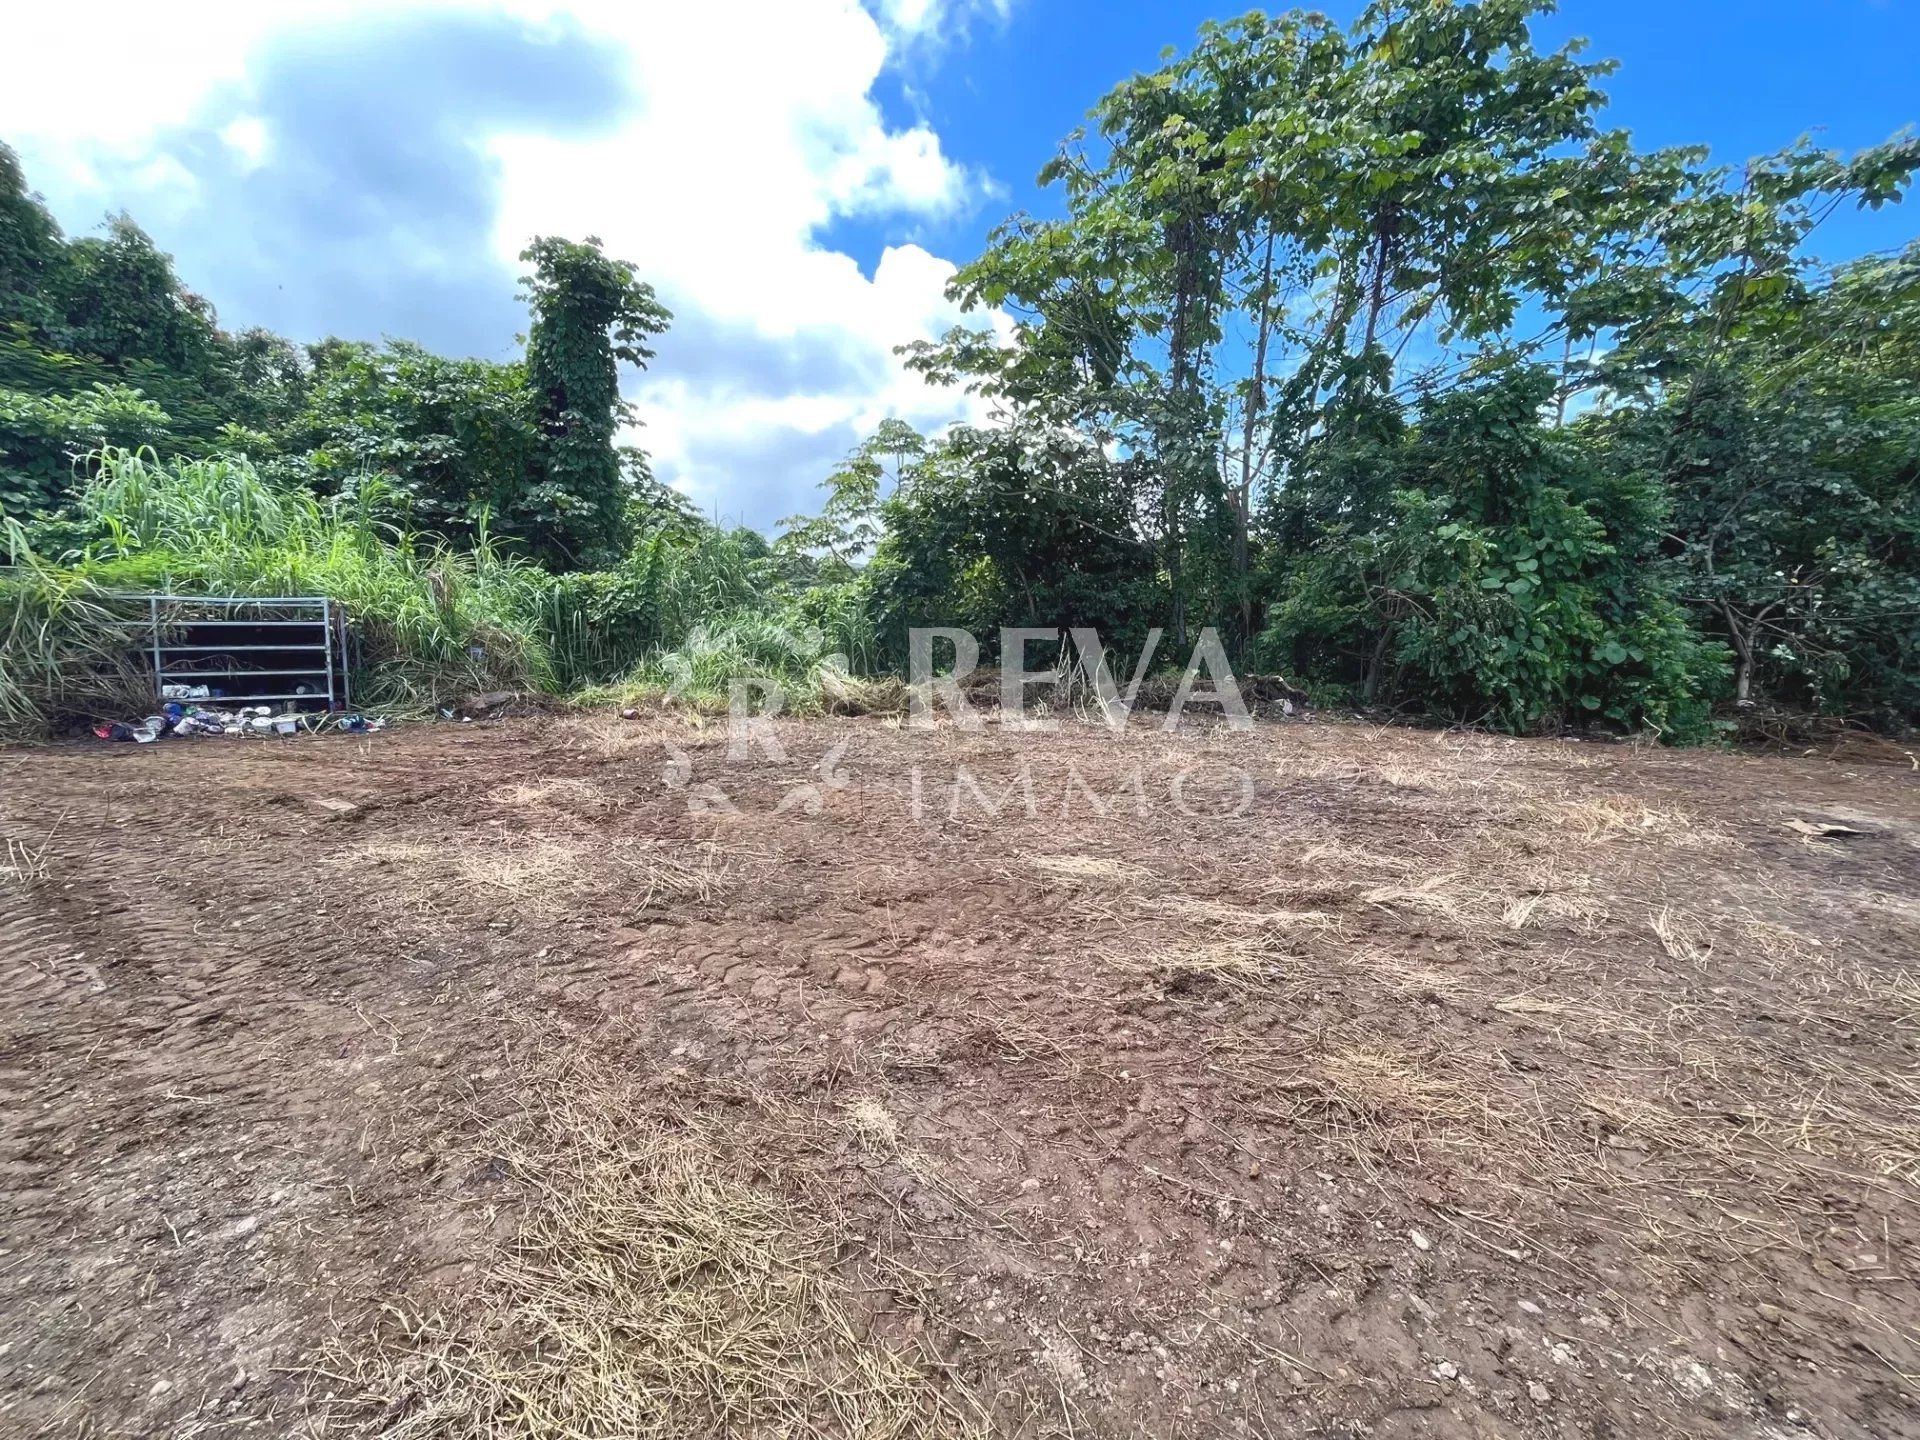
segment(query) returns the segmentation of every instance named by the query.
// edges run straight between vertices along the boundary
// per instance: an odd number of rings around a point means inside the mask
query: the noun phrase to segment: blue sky
[[[720,517],[765,526],[814,502],[817,480],[882,417],[896,413],[928,429],[979,412],[966,397],[931,391],[898,369],[891,347],[940,330],[956,319],[941,290],[1011,208],[1049,209],[1032,177],[1105,88],[1190,40],[1202,20],[1236,12],[1175,0],[759,0],[701,8],[670,0],[281,0],[211,0],[170,8],[123,0],[96,8],[40,6],[8,20],[18,57],[0,94],[0,129],[70,232],[124,206],[154,234],[230,325],[264,324],[296,337],[398,335],[451,351],[503,357],[517,353],[516,252],[533,233],[598,234],[656,283],[678,318],[651,373],[628,379],[658,471]],[[1824,144],[1857,149],[1920,118],[1920,3],[1910,0],[1571,0],[1537,27],[1544,43],[1585,34],[1595,55],[1620,59],[1608,118],[1646,146],[1703,142],[1733,164],[1814,131]],[[1920,235],[1920,211],[1911,203],[1874,215],[1837,214],[1816,239],[1818,253],[1838,259]],[[88,104],[74,105],[73,75],[90,76]],[[1323,7],[1345,21],[1357,5]]]
[[[1588,58],[1616,58],[1621,66],[1605,87],[1611,101],[1605,123],[1628,128],[1642,147],[1710,144],[1716,163],[1734,164],[1776,150],[1811,131],[1820,144],[1850,150],[1876,143],[1920,118],[1920,8],[1916,0],[1565,0],[1559,11],[1536,22],[1537,43],[1556,46],[1578,37],[1589,40]],[[993,23],[973,26],[970,43],[938,66],[885,77],[878,91],[889,116],[927,118],[956,159],[981,167],[1008,187],[1008,207],[1051,209],[1031,180],[1103,91],[1130,73],[1155,68],[1166,45],[1184,46],[1204,21],[1241,14],[1241,7],[1171,0],[1092,4],[1018,1]],[[1920,237],[1920,204],[1911,201],[1878,213],[1840,212],[1819,233],[1816,252],[1836,260]],[[971,255],[999,211],[951,224],[929,237]],[[836,235],[855,252],[871,254],[883,236],[876,227],[852,225]],[[1364,7],[1348,3],[1310,6],[1345,24]]]

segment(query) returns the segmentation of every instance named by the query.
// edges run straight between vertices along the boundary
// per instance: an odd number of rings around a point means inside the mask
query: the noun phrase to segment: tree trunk
[[[1555,428],[1564,428],[1567,403],[1569,396],[1568,390],[1571,349],[1573,338],[1570,330],[1565,338],[1559,384],[1556,399]]]
[[[1194,257],[1195,239],[1192,222],[1184,220],[1170,228],[1167,242],[1176,260],[1175,285],[1169,335],[1168,410],[1175,424],[1171,467],[1167,463],[1169,448],[1163,436],[1160,442],[1168,566],[1176,644],[1185,649],[1186,605],[1183,590],[1183,536],[1180,518],[1191,476],[1188,472],[1193,462],[1193,439],[1187,432],[1187,401],[1196,379],[1193,353]]]
[[[1377,228],[1377,243],[1370,288],[1369,305],[1362,354],[1369,353],[1375,342],[1379,319],[1385,304],[1387,275],[1391,254],[1392,238],[1397,225],[1397,219],[1393,211],[1389,209],[1381,214]]]
[[[1257,419],[1264,408],[1264,375],[1271,324],[1271,301],[1274,237],[1269,228],[1264,250],[1255,352],[1244,418],[1240,482],[1235,514],[1234,561],[1240,592],[1241,629],[1243,643],[1251,644],[1253,624],[1250,573],[1250,510],[1254,468],[1253,453]]]
[[[1722,604],[1722,611],[1736,655],[1735,688],[1735,703],[1738,708],[1746,709],[1752,705],[1751,692],[1752,675],[1755,661],[1752,637],[1746,631],[1737,615],[1730,605]]]
[[[1361,697],[1363,705],[1372,706],[1378,694],[1381,677],[1394,628],[1392,622],[1384,620],[1363,675]]]

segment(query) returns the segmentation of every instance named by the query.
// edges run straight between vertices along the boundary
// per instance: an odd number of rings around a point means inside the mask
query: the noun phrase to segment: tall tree
[[[1446,0],[1376,1],[1347,33],[1307,11],[1205,26],[1193,51],[1112,91],[1094,111],[1098,139],[1074,135],[1041,179],[1061,185],[1067,215],[1046,223],[1017,216],[952,286],[963,304],[1009,306],[1019,321],[1012,356],[960,336],[917,359],[933,375],[970,373],[1015,406],[1041,406],[1149,467],[1138,523],[1168,575],[1173,624],[1183,626],[1190,606],[1212,624],[1231,606],[1244,633],[1254,629],[1247,519],[1255,492],[1284,480],[1289,460],[1328,418],[1336,388],[1391,383],[1393,359],[1416,332],[1474,345],[1502,335],[1526,304],[1562,305],[1600,273],[1604,246],[1666,193],[1645,177],[1622,136],[1598,131],[1600,65],[1579,62],[1577,45],[1546,54],[1533,46],[1528,24],[1545,0],[1495,0],[1463,7]],[[1669,188],[1679,169],[1658,167]]]
[[[620,393],[619,367],[623,362],[642,369],[654,356],[648,340],[666,331],[672,317],[631,264],[606,257],[596,237],[579,243],[546,236],[535,240],[520,256],[534,268],[522,281],[533,313],[528,339],[527,377],[536,396],[543,453],[542,478],[524,500],[542,519],[534,540],[536,554],[559,568],[584,568],[613,561],[625,547],[629,493],[626,472],[645,473],[641,452],[617,445],[619,429],[633,420],[633,411]]]
[[[43,330],[54,318],[58,272],[65,260],[65,245],[58,226],[40,198],[29,190],[16,152],[0,142],[0,324],[17,323]]]

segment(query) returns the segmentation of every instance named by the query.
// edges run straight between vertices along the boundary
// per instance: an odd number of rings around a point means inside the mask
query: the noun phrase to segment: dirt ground
[[[76,745],[0,754],[0,1085],[0,1433],[169,1436],[1892,1436],[1920,1434],[1920,776],[1908,766],[1278,722],[1247,732],[915,730],[875,719],[791,721],[734,757],[723,726],[580,715],[319,738]]]

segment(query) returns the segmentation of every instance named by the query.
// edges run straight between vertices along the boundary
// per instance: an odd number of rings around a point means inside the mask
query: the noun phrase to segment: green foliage
[[[629,509],[638,495],[655,495],[641,451],[620,443],[619,430],[633,419],[619,392],[619,364],[643,365],[670,318],[629,265],[604,256],[597,241],[536,240],[523,256],[533,267],[524,284],[533,313],[525,364],[448,359],[402,341],[380,346],[331,339],[303,349],[265,330],[223,332],[206,302],[181,285],[170,258],[126,215],[109,220],[103,234],[67,240],[26,183],[15,156],[0,146],[0,507],[19,513],[57,509],[87,477],[72,470],[75,458],[101,446],[147,446],[170,458],[242,453],[268,469],[276,481],[347,499],[371,485],[391,522],[462,548],[490,538],[556,570],[617,562],[631,533]]]
[[[321,594],[344,603],[357,637],[361,668],[354,685],[359,704],[400,713],[423,710],[477,689],[542,688],[550,682],[548,655],[535,623],[551,579],[536,568],[483,542],[461,550],[390,529],[376,519],[377,497],[362,494],[354,504],[269,485],[244,458],[162,462],[150,454],[109,451],[98,457],[98,474],[78,500],[92,535],[78,561],[57,576],[56,592],[168,591],[241,595]],[[31,567],[40,576],[55,573],[41,560]],[[0,650],[10,669],[19,657]]]
[[[130,617],[99,585],[85,575],[38,561],[24,546],[17,527],[10,534],[11,568],[0,570],[0,740],[37,739],[59,726],[104,715],[140,714],[153,703],[150,678],[117,642],[116,624]]]
[[[956,625],[979,633],[989,654],[1000,625],[1096,626],[1117,645],[1136,646],[1164,608],[1167,584],[1150,547],[1130,533],[1127,470],[1111,464],[1097,449],[1069,434],[1021,425],[992,431],[960,426],[905,473],[898,491],[881,506],[886,529],[866,576],[882,663],[904,665],[909,626]]]
[[[777,539],[707,525],[631,448],[620,366],[645,367],[670,317],[632,268],[587,242],[539,238],[523,254],[531,319],[524,362],[456,361],[405,343],[295,345],[261,330],[228,334],[130,218],[69,241],[0,148],[0,518],[23,565],[0,589],[0,725],[70,709],[56,657],[111,684],[113,666],[85,638],[117,587],[325,593],[347,602],[363,632],[369,698],[416,707],[474,685],[666,691],[716,704],[736,676],[774,678],[805,703],[859,705],[857,677],[902,667],[910,625],[963,625],[989,643],[1001,626],[1096,627],[1116,653],[1138,652],[1150,627],[1220,626],[1243,659],[1361,704],[1527,731],[1593,724],[1693,741],[1716,733],[1716,703],[1805,705],[1898,730],[1920,718],[1920,247],[1827,270],[1806,243],[1834,207],[1898,201],[1920,162],[1920,142],[1905,133],[1849,157],[1802,142],[1736,171],[1708,167],[1701,149],[1642,152],[1603,123],[1605,63],[1533,42],[1544,0],[1373,0],[1349,29],[1306,10],[1204,26],[1193,49],[1113,89],[1047,168],[1054,218],[1013,217],[949,289],[962,306],[996,308],[995,326],[906,347],[910,367],[991,404],[994,421],[927,437],[888,419],[826,479],[819,513],[787,518]]]
[[[1437,714],[1518,731],[1597,719],[1693,739],[1707,733],[1706,700],[1716,687],[1722,658],[1691,634],[1655,552],[1663,516],[1659,487],[1597,477],[1579,445],[1539,424],[1553,381],[1538,369],[1517,369],[1481,385],[1426,398],[1415,426],[1396,441],[1364,440],[1369,466],[1385,470],[1386,496],[1358,496],[1350,508],[1322,490],[1319,499],[1355,515],[1296,558],[1277,587],[1284,596],[1256,651],[1264,663],[1344,679],[1364,703],[1397,704],[1410,696]],[[1354,473],[1336,453],[1325,461],[1334,475]]]
[[[458,545],[471,544],[481,533],[534,548],[549,517],[534,512],[533,488],[540,441],[534,405],[521,365],[444,358],[404,341],[381,346],[336,341],[315,348],[313,373],[304,409],[283,434],[287,458],[270,463],[275,474],[323,493],[353,498],[364,485],[373,484],[395,521]]]
[[[804,711],[818,708],[834,686],[845,686],[850,678],[844,657],[828,651],[823,634],[792,623],[791,617],[779,614],[733,614],[715,624],[696,627],[680,644],[651,656],[627,678],[630,689],[638,693],[665,693],[697,703],[726,702],[739,682],[758,681],[777,683],[790,710]],[[758,706],[761,697],[755,694],[748,697]]]
[[[1822,284],[1803,243],[1834,206],[1898,200],[1920,159],[1920,142],[1904,135],[1850,157],[1800,144],[1734,173],[1703,167],[1704,150],[1640,152],[1600,122],[1607,65],[1536,47],[1529,27],[1543,0],[1378,0],[1345,32],[1309,11],[1206,26],[1192,50],[1110,92],[1041,178],[1061,188],[1059,219],[1013,218],[953,283],[954,299],[1013,313],[1014,344],[959,330],[910,359],[933,380],[970,383],[1036,432],[1078,435],[1120,478],[1097,523],[1147,548],[1163,589],[1156,616],[1224,623],[1260,662],[1345,688],[1356,698],[1526,730],[1591,719],[1696,738],[1730,667],[1739,698],[1759,683],[1821,707],[1869,706],[1882,724],[1912,721],[1915,634],[1911,421],[1912,279],[1882,264]],[[1064,609],[1054,581],[1039,607],[965,533],[996,492],[958,490],[937,531],[913,535],[914,513],[892,516],[877,556],[908,546],[897,575],[875,566],[877,600],[909,589],[971,625]],[[1416,338],[1447,360],[1404,378],[1398,358]],[[1563,429],[1570,405],[1595,391],[1612,416]],[[1049,485],[1072,467],[1050,458]]]
[[[798,568],[816,576],[823,571],[834,580],[844,581],[856,571],[881,536],[880,504],[883,486],[898,486],[908,463],[926,455],[926,441],[909,424],[888,418],[822,484],[829,495],[818,516],[794,516],[781,521],[780,549]]]
[[[171,261],[131,219],[123,214],[109,220],[106,235],[71,241],[63,258],[59,288],[64,313],[57,333],[65,349],[100,357],[112,365],[146,361],[177,373],[205,375],[214,368],[219,336],[208,304],[179,285]]]
[[[0,143],[0,320],[16,320],[40,327],[50,324],[54,317],[55,281],[64,258],[64,244],[58,227],[44,205],[27,188],[24,172],[13,150]]]
[[[95,383],[80,392],[38,395],[0,387],[0,514],[29,516],[53,510],[71,488],[76,467],[83,466],[85,456],[104,447],[139,448],[164,444],[169,434],[170,416],[132,387]]]
[[[1725,638],[1735,653],[1735,698],[1744,701],[1762,696],[1889,725],[1920,712],[1920,340],[1920,245],[1901,255],[1843,266],[1824,287],[1751,306],[1698,361],[1688,384],[1647,407],[1622,410],[1589,423],[1596,448],[1610,468],[1662,484],[1673,499],[1670,544],[1701,625]]]
[[[56,509],[88,478],[75,462],[100,446],[151,446],[169,454],[204,454],[249,431],[282,422],[290,412],[301,380],[299,357],[287,342],[258,330],[231,337],[219,329],[208,303],[181,286],[170,260],[128,216],[110,219],[104,234],[68,241],[25,181],[14,154],[0,145],[0,397],[0,508],[19,514]]]
[[[520,508],[534,524],[533,552],[555,568],[586,568],[616,559],[627,541],[623,466],[644,476],[644,461],[637,451],[622,452],[616,445],[618,428],[634,419],[620,393],[618,367],[622,362],[643,368],[654,355],[647,341],[667,329],[671,316],[629,264],[606,257],[595,237],[583,243],[548,237],[535,240],[520,256],[534,268],[523,281],[533,317],[528,339],[527,377],[534,394],[541,445],[541,478],[521,497]]]
[[[556,575],[545,602],[542,620],[558,686],[568,689],[617,678],[679,642],[709,621],[750,612],[762,604],[771,576],[765,543],[750,532],[725,533],[706,525],[693,530],[660,529],[642,538],[619,565],[603,571]]]

